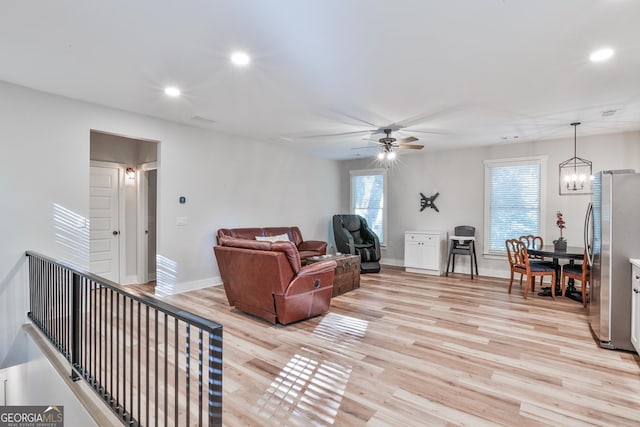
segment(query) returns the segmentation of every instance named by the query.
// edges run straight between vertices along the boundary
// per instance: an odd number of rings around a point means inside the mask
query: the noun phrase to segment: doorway
[[[106,164],[101,166],[92,165],[90,175],[90,251],[89,255],[91,272],[114,282],[120,283],[120,255],[119,222],[120,216],[119,207],[120,187],[119,181],[120,169]]]
[[[156,217],[157,195],[157,168],[154,166],[142,165],[139,173],[138,196],[138,243],[138,277],[140,283],[147,283],[156,281],[156,244],[157,240]]]
[[[91,191],[89,212],[90,216],[90,272],[122,285],[137,284],[144,284],[154,280],[156,275],[156,246],[157,234],[156,227],[158,167],[157,156],[158,142],[126,137],[92,130],[90,134]]]

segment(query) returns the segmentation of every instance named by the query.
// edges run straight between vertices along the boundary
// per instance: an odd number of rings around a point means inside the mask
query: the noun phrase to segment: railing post
[[[71,379],[76,382],[82,378],[75,369],[80,366],[80,343],[81,333],[80,329],[81,309],[81,284],[80,277],[77,273],[72,273],[72,305],[71,314],[72,318],[71,339],[72,346],[71,351],[72,362],[71,373]]]

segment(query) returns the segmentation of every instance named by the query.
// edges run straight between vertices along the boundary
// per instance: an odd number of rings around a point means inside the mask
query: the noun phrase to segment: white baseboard
[[[507,269],[493,269],[479,268],[479,275],[484,276],[500,278],[509,278],[509,271],[507,265]],[[380,263],[384,265],[404,267],[404,259],[386,258],[383,257],[380,262]],[[456,269],[457,272],[469,273],[469,266],[460,264]],[[443,265],[443,270],[442,274],[444,275],[446,269],[446,265],[447,264]]]
[[[397,266],[403,267],[404,265],[404,260],[402,259],[388,258],[385,257],[381,258],[380,263],[384,265]]]
[[[139,283],[137,275],[133,275],[129,276],[126,276],[123,282],[119,284],[127,286],[128,285],[137,284]]]

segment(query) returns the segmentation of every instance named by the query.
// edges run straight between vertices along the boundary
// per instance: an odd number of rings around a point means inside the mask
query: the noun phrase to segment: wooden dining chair
[[[590,283],[590,272],[587,260],[586,250],[583,257],[582,264],[567,264],[563,266],[561,280],[562,281],[561,286],[562,296],[565,297],[566,283],[566,279],[571,279],[581,281],[581,293],[583,306],[586,307],[587,303],[586,295],[587,287],[587,283]]]
[[[519,240],[525,244],[528,250],[532,249],[536,249],[538,250],[543,248],[544,244],[543,238],[541,236],[531,235],[524,235],[519,237]],[[555,268],[552,261],[545,260],[543,256],[529,254],[530,260],[534,262],[541,262],[548,266],[554,267]],[[543,277],[540,277],[540,285],[542,285]]]
[[[513,245],[518,249],[514,252],[516,256],[517,265],[524,265],[525,269],[523,274],[527,275],[523,295],[526,300],[528,296],[529,289],[531,286],[532,291],[535,291],[535,277],[541,277],[550,276],[551,280],[551,293],[552,299],[555,299],[555,286],[556,272],[554,267],[541,262],[534,262],[530,259],[526,245],[521,240],[516,240]]]
[[[515,272],[520,274],[520,286],[522,289],[522,279],[526,272],[526,267],[519,257],[519,250],[517,245],[518,241],[517,239],[509,239],[505,241],[507,254],[510,267],[510,281],[508,291],[508,293],[511,293],[514,277]]]
[[[544,244],[543,239],[541,236],[529,235],[524,235],[519,237],[519,240],[523,242],[529,250],[530,249],[540,249],[542,248]],[[537,258],[542,258],[540,257],[532,256],[534,259]]]

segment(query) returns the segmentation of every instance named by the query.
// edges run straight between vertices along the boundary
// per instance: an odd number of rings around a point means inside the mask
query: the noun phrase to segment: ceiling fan
[[[386,128],[381,130],[387,135],[381,138],[377,142],[383,146],[383,151],[387,152],[391,152],[393,148],[410,149],[419,150],[425,147],[422,145],[411,145],[412,142],[418,141],[418,138],[411,136],[399,139],[397,139],[391,136],[392,128]]]

